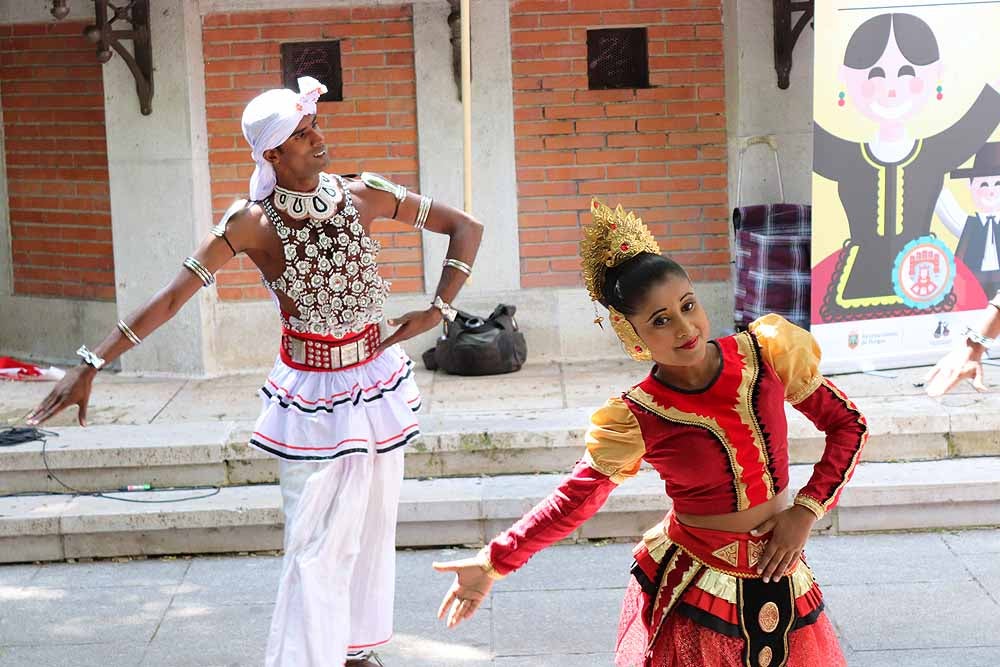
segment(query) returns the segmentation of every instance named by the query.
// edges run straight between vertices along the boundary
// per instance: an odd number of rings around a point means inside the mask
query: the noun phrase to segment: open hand
[[[93,379],[97,371],[88,365],[80,364],[67,371],[65,375],[56,385],[48,395],[27,417],[27,424],[34,426],[41,424],[71,405],[78,405],[78,421],[81,426],[86,427],[87,408],[91,391]]]
[[[447,614],[446,627],[451,628],[472,616],[489,594],[493,581],[475,558],[470,558],[432,564],[437,572],[456,572],[456,580],[444,597],[438,611],[438,620],[444,619]]]
[[[989,389],[984,380],[983,368],[980,360],[981,354],[970,345],[966,345],[951,352],[941,359],[928,373],[924,379],[926,393],[930,396],[935,397],[941,396],[952,389],[963,380],[971,380],[974,388],[978,391],[983,392]]]
[[[750,532],[753,536],[759,536],[771,533],[763,554],[756,567],[764,583],[779,579],[798,561],[816,519],[815,515],[804,507],[794,505],[769,519]]]
[[[441,311],[436,308],[432,307],[422,311],[412,311],[400,317],[387,320],[388,325],[399,327],[389,337],[384,340],[375,351],[376,355],[393,345],[418,335],[431,329],[442,321]]]

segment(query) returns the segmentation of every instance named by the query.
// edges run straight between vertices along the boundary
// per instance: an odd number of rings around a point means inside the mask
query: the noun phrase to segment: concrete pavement
[[[280,563],[276,556],[257,555],[0,566],[0,665],[43,667],[194,667],[260,665]],[[1000,663],[1000,529],[978,531],[814,537],[806,549],[827,596],[827,606],[852,667],[994,667]],[[627,581],[631,544],[591,544],[552,547],[495,587],[489,601],[471,622],[449,632],[433,618],[436,607],[450,580],[430,570],[431,561],[472,554],[466,549],[399,551],[395,641],[381,653],[389,667],[609,667],[622,591]]]

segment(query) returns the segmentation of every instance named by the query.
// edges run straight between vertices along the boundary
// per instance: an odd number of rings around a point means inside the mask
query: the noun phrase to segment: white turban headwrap
[[[276,184],[276,175],[272,165],[262,156],[265,151],[278,147],[288,139],[304,116],[316,113],[317,99],[327,91],[327,87],[314,78],[306,76],[298,78],[299,94],[287,89],[271,89],[257,96],[245,108],[242,118],[243,133],[252,150],[251,154],[256,166],[250,181],[250,201],[260,201],[270,195]]]

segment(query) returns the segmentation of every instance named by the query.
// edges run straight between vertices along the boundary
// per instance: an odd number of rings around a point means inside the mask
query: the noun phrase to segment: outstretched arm
[[[141,341],[173,317],[188,300],[202,287],[214,280],[214,274],[242,248],[247,233],[245,221],[239,225],[234,218],[224,236],[210,235],[188,259],[172,281],[157,292],[148,302],[119,322],[92,352],[106,363],[110,363],[137,344],[133,339]],[[72,404],[78,406],[78,423],[86,427],[87,408],[93,380],[99,370],[94,366],[84,362],[69,370],[65,376],[27,418],[27,424],[40,425]]]
[[[1000,336],[1000,293],[997,293],[987,307],[983,322],[977,331],[967,333],[963,344],[940,360],[931,370],[924,379],[927,394],[935,397],[943,395],[955,387],[960,382],[965,379],[971,380],[974,388],[985,392],[988,388],[985,383],[981,360],[988,347],[984,344]]]
[[[447,615],[447,625],[451,627],[472,615],[490,590],[493,580],[501,578],[522,566],[537,552],[568,536],[597,512],[617,485],[638,472],[646,447],[636,418],[621,398],[613,398],[591,416],[591,425],[586,434],[587,453],[557,489],[527,513],[510,528],[493,539],[475,558],[435,564],[437,571],[457,573],[456,579],[443,600],[438,613],[440,619]]]

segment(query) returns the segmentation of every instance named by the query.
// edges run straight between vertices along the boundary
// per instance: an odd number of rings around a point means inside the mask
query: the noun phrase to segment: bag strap
[[[781,173],[778,155],[778,147],[776,139],[774,135],[757,135],[746,138],[742,141],[740,147],[738,163],[737,186],[736,207],[740,206],[742,202],[742,178],[744,158],[744,154],[750,147],[761,144],[767,144],[771,149],[773,153],[778,181],[779,195],[779,204],[784,202],[783,180]]]

